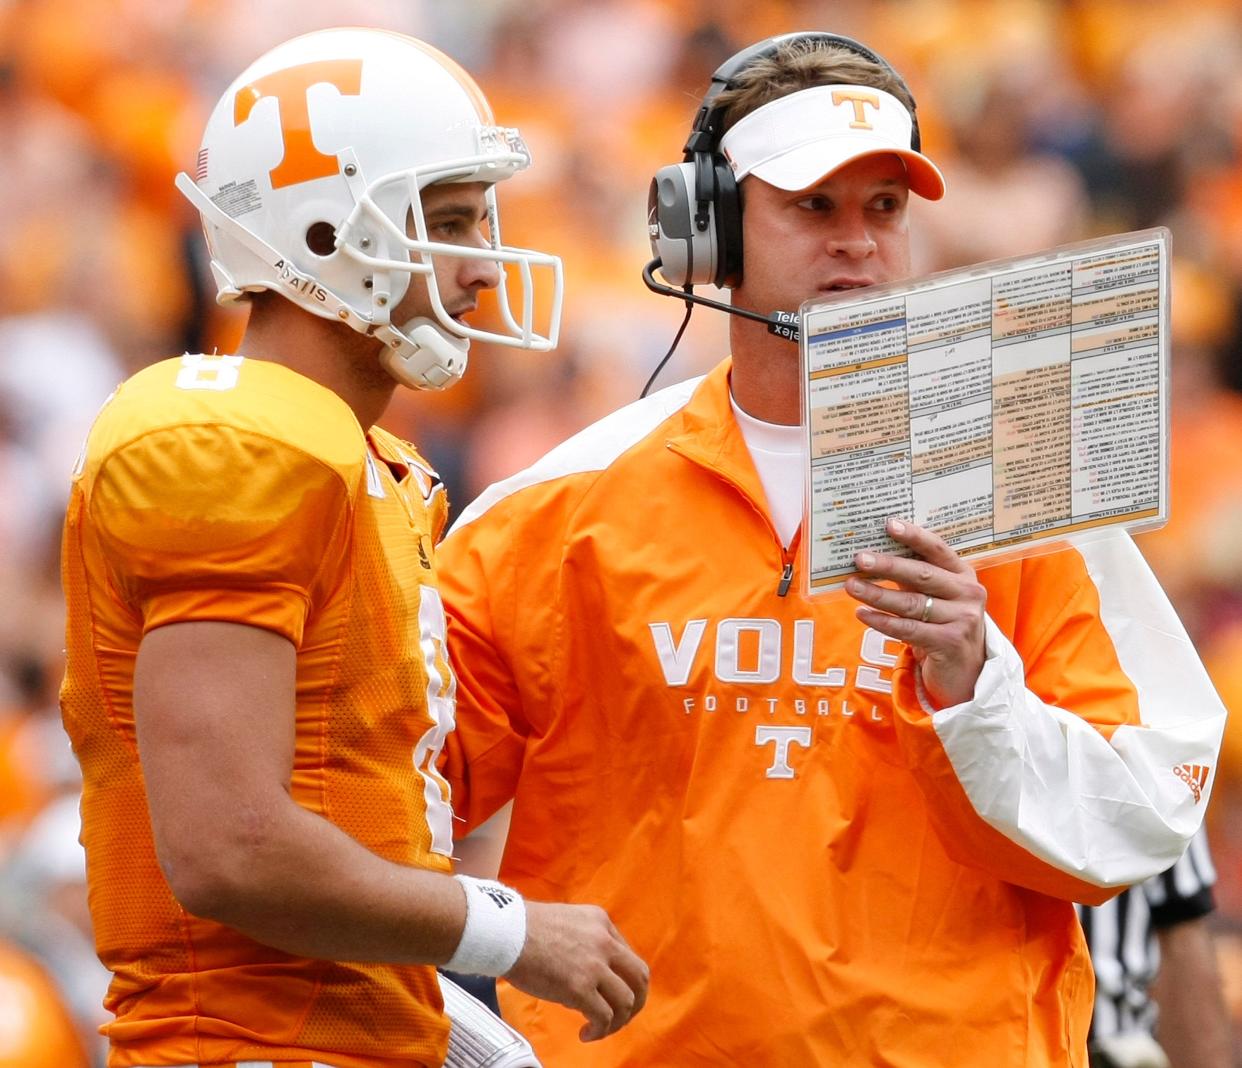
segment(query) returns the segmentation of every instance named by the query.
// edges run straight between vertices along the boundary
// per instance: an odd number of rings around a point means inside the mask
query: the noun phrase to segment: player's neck
[[[794,425],[800,423],[800,360],[797,346],[785,339],[769,334],[762,324],[735,319],[731,320],[730,336],[732,353],[731,390],[733,397],[742,410],[756,419],[775,424]]]
[[[238,350],[239,355],[281,364],[309,378],[335,393],[351,408],[363,429],[369,429],[381,416],[391,399],[397,383],[382,368],[378,359],[378,342],[354,331],[345,325],[316,317],[283,300],[262,302],[254,307]]]

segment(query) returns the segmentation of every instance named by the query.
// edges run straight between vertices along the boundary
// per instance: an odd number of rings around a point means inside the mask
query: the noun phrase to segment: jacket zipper
[[[790,547],[786,547],[777,533],[767,512],[755,502],[739,483],[719,468],[696,457],[689,455],[674,442],[670,441],[665,445],[686,459],[704,469],[729,486],[755,510],[767,525],[774,541],[780,547],[782,567],[777,586],[777,595],[782,598],[787,596],[792,583],[794,568],[794,560],[791,551],[792,546],[797,544],[801,533],[800,528],[795,534]]]
[[[792,581],[793,573],[793,564],[791,560],[786,559],[777,590],[778,597],[785,597],[788,593]]]

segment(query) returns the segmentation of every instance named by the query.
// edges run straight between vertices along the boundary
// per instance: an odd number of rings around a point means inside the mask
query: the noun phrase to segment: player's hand
[[[517,962],[505,977],[515,986],[533,996],[561,1003],[584,1014],[587,1021],[579,1033],[583,1042],[598,1040],[623,1027],[645,1004],[650,973],[646,964],[634,953],[603,910],[591,905],[551,904],[527,901],[527,939]]]
[[[925,689],[937,707],[946,707],[971,699],[985,659],[984,625],[986,594],[974,571],[938,535],[907,521],[889,519],[885,528],[893,538],[913,550],[917,558],[910,559],[883,553],[861,552],[855,555],[854,564],[867,578],[851,577],[845,584],[846,591],[864,605],[855,611],[861,621],[881,633],[908,644],[917,660]],[[898,585],[896,590],[876,584],[883,579]]]

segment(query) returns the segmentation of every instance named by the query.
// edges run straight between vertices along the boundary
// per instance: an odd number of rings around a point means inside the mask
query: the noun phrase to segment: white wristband
[[[515,964],[523,948],[526,935],[526,911],[523,899],[515,890],[494,880],[483,880],[463,875],[455,875],[465,892],[467,910],[465,926],[457,949],[444,967],[457,973],[498,977],[507,973]]]

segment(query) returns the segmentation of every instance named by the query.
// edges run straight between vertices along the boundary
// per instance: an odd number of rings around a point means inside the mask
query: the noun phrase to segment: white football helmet
[[[176,184],[201,213],[220,303],[236,301],[244,292],[271,289],[321,317],[336,318],[384,343],[382,363],[396,379],[415,388],[442,389],[464,373],[470,339],[543,351],[557,344],[563,288],[559,257],[502,245],[493,185],[530,165],[530,155],[516,130],[496,127],[488,103],[471,77],[446,55],[411,37],[375,29],[347,28],[315,32],[288,41],[259,58],[228,89],[209,117],[193,179],[180,173]],[[500,271],[499,302],[505,332],[476,329],[453,319],[445,310],[434,276],[431,254],[495,261]],[[419,190],[436,182],[485,182],[490,248],[441,243],[429,240]],[[402,300],[415,273],[424,276],[434,317],[393,324],[389,312]],[[535,330],[534,267],[551,272],[551,313],[543,334]],[[515,316],[505,284],[508,264],[521,272],[521,314]]]

